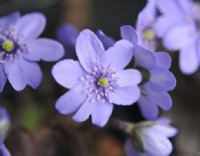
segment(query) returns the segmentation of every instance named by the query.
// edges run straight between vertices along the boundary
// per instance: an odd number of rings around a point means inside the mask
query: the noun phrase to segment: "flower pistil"
[[[6,51],[7,52],[11,52],[14,48],[14,44],[11,40],[7,39],[3,41],[5,42],[2,43],[2,49]]]
[[[98,85],[102,87],[108,87],[109,85],[108,80],[106,78],[102,77],[98,80]]]

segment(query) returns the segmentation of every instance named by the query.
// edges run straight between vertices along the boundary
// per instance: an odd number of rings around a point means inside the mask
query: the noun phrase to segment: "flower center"
[[[102,87],[108,87],[109,85],[109,83],[107,79],[105,78],[100,78],[98,81],[98,85]]]
[[[5,40],[4,41],[2,44],[3,51],[4,49],[6,52],[10,52],[14,50],[14,44],[11,40],[7,39]]]
[[[155,35],[152,29],[148,28],[150,29],[145,30],[144,33],[144,38],[148,40],[153,40],[155,37]]]

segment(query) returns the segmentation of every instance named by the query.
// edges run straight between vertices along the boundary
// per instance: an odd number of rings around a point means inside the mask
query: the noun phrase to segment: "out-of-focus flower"
[[[10,117],[5,108],[0,107],[0,131],[3,137],[5,136],[10,126]]]
[[[56,36],[58,40],[62,43],[65,48],[66,54],[65,58],[73,59],[77,59],[76,52],[75,53],[75,48],[76,40],[80,32],[79,31],[76,27],[70,24],[66,24],[68,23],[64,24],[58,27],[56,32]]]
[[[157,0],[148,0],[147,4],[143,10],[139,13],[136,25],[136,29],[138,36],[138,44],[147,49],[151,51],[155,51],[158,45],[157,42],[157,38],[155,34],[154,25],[156,20],[157,14]]]
[[[177,129],[171,126],[170,125],[170,120],[167,118],[161,117],[163,118],[160,118],[156,121],[145,121],[134,125],[128,124],[127,125],[128,128],[126,132],[127,133],[129,137],[126,142],[125,145],[125,149],[127,156],[168,156],[172,153],[173,148],[172,144],[169,139],[170,137],[174,137],[177,133]]]
[[[53,68],[52,73],[56,81],[61,85],[72,90],[60,97],[56,103],[56,109],[62,114],[69,114],[76,113],[73,117],[74,120],[80,122],[87,120],[90,115],[92,116],[92,122],[97,125],[104,126],[107,122],[112,112],[113,108],[113,103],[119,105],[130,105],[137,101],[140,95],[140,91],[138,85],[141,80],[141,75],[138,70],[131,69],[123,70],[129,63],[131,61],[133,53],[133,46],[127,41],[123,40],[116,42],[114,46],[105,51],[103,45],[93,32],[89,30],[85,30],[80,33],[77,39],[76,44],[76,53],[78,57],[79,61],[69,60],[64,60],[57,63]]]
[[[199,25],[200,21],[200,5],[191,0],[170,0],[166,2],[165,0],[158,0],[158,5],[159,9],[162,14],[158,19],[155,25],[155,30],[157,35],[163,39],[163,42],[164,46],[170,50],[179,50],[180,54],[179,63],[181,71],[185,74],[191,74],[195,72],[198,68],[200,63],[200,43],[199,39],[200,35],[200,29]]]
[[[0,141],[0,155],[3,156],[10,156],[10,152],[8,150],[5,146],[3,142]],[[1,137],[0,139],[1,141]]]
[[[70,24],[66,23],[60,26],[59,26],[56,32],[57,39],[63,44],[65,48],[66,54],[65,58],[77,60],[77,58],[75,48],[76,41],[79,34],[80,33],[78,29],[74,26]],[[103,45],[106,50],[112,46],[114,45],[115,41],[110,37],[105,35],[103,31],[102,30],[98,30],[96,33],[96,34],[98,38],[103,44]]]
[[[172,73],[168,70],[171,65],[171,59],[169,55],[167,53],[163,52],[152,52],[140,46],[137,46],[138,38],[136,32],[133,27],[126,25],[121,27],[121,34],[122,38],[127,40],[130,41],[133,45],[137,45],[134,48],[134,55],[133,57],[135,66],[133,67],[136,68],[142,73],[143,79],[142,83],[139,86],[141,90],[141,94],[140,98],[138,102],[141,112],[145,118],[152,120],[152,119],[156,119],[159,113],[158,108],[158,106],[162,108],[164,110],[168,110],[172,107],[172,102],[171,98],[167,92],[168,91],[173,90],[176,84],[176,80]]]
[[[2,91],[7,80],[8,79],[10,83],[15,90],[20,91],[24,89],[27,84],[34,88],[34,89],[38,87],[40,83],[42,78],[42,74],[41,70],[39,66],[35,61],[43,60],[46,61],[55,61],[61,58],[64,53],[64,49],[62,45],[56,41],[50,39],[42,38],[37,37],[42,33],[44,29],[46,24],[46,20],[43,14],[39,13],[32,13],[25,15],[21,17],[19,13],[13,13],[13,14],[0,18],[0,71],[1,75],[0,82],[0,91]]]
[[[5,108],[0,107],[0,156],[10,156],[10,154],[6,147],[5,146],[3,142],[4,140],[4,136],[5,138],[6,133],[8,130],[10,123],[10,119],[9,115],[6,110]]]

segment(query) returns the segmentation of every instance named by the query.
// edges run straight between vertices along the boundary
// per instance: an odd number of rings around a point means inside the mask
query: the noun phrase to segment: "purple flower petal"
[[[106,66],[109,66],[115,70],[121,70],[127,66],[131,60],[133,55],[133,47],[131,43],[127,41],[123,40],[119,40],[121,41],[116,42],[116,44],[112,47],[107,50],[104,54],[102,58],[102,64]]]
[[[136,46],[135,48],[134,46],[134,58],[136,66],[143,67],[148,69],[154,67],[156,64],[156,60],[153,53],[145,49],[140,46]]]
[[[0,64],[0,76],[1,74],[0,81],[0,92],[2,92],[5,84],[7,80],[6,74],[5,73],[4,68],[2,64]]]
[[[33,39],[37,37],[42,33],[44,29],[46,24],[46,20],[43,14],[39,13],[33,13],[25,15],[17,21],[16,28],[16,35],[18,36],[23,35],[23,38],[25,42],[28,39]]]
[[[156,59],[156,65],[160,68],[164,68],[162,69],[168,70],[170,68],[171,64],[171,57],[165,52],[155,52],[154,55]]]
[[[79,84],[81,85],[78,85],[72,89],[62,96],[56,101],[56,109],[62,114],[71,114],[77,111],[86,99],[86,95],[83,92],[83,85]]]
[[[26,80],[23,75],[22,73],[23,71],[21,69],[19,62],[19,60],[15,60],[15,62],[8,62],[4,64],[4,69],[8,79],[10,83],[13,87],[15,90],[20,91],[24,89],[26,85]]]
[[[120,27],[121,37],[126,40],[130,41],[133,45],[137,45],[138,41],[138,37],[136,32],[134,28],[132,26],[126,25],[124,25]]]
[[[79,34],[79,30],[74,26],[70,24],[66,24],[68,23],[64,24],[59,27],[58,28],[56,32],[56,36],[59,42],[60,41],[62,43],[65,49],[65,53],[64,58],[67,58],[77,60],[77,58],[75,48],[76,41]]]
[[[199,65],[200,61],[199,63],[199,58],[197,57],[199,57],[197,53],[198,51],[197,42],[194,42],[189,45],[183,48],[180,52],[179,62],[181,71],[185,74],[191,74],[198,70]]]
[[[70,60],[64,60],[59,62],[53,67],[52,72],[52,74],[57,82],[61,85],[67,88],[71,88],[70,89],[77,85],[79,82],[80,84],[80,79],[85,73],[83,69],[78,61]]]
[[[141,136],[144,141],[144,145],[145,149],[147,155],[151,155],[154,156],[158,154],[160,155],[158,156],[165,156],[170,155],[170,154],[172,151],[172,144],[169,140],[169,139],[164,136],[161,135],[157,133],[157,132],[150,128],[142,130],[144,131],[142,135]]]
[[[126,69],[128,70],[123,70],[116,73],[116,77],[119,77],[119,79],[117,79],[117,84],[121,87],[134,86],[140,83],[142,79],[142,77],[139,71],[138,70],[130,69]]]
[[[77,39],[76,46],[76,52],[80,62],[83,67],[87,72],[91,72],[91,70],[94,65],[94,63],[98,63],[100,61],[101,57],[105,52],[103,45],[93,32],[89,30],[85,30],[81,32]]]
[[[114,103],[118,105],[131,105],[137,101],[139,99],[140,95],[140,88],[139,90],[138,86],[130,86],[128,87],[116,88],[114,93],[110,93],[109,96],[109,98],[110,102]]]
[[[24,57],[32,61],[37,61],[41,60],[48,61],[55,61],[61,58],[64,54],[64,49],[62,45],[58,42],[50,39],[41,38],[39,39],[33,40],[29,42],[28,41],[28,46],[30,50],[29,52],[24,54]]]
[[[16,12],[12,13],[8,15],[1,18],[0,19],[0,25],[1,29],[5,29],[6,30],[7,29],[9,25],[15,25],[17,21],[20,17],[20,13],[19,12]]]
[[[171,124],[171,121],[168,117],[162,116],[160,117],[155,121],[159,124],[166,125],[167,126]]]
[[[102,42],[105,49],[106,50],[114,45],[116,41],[112,38],[104,34],[104,32],[100,30],[99,29],[96,33],[97,36],[100,41]]]
[[[34,62],[32,62],[22,59],[19,60],[19,65],[21,72],[22,75],[26,83],[30,85],[32,88],[36,89],[39,85],[42,79],[42,73],[40,68],[38,64]]]
[[[151,73],[151,77],[149,81],[155,84],[156,85],[157,85],[163,89],[167,91],[174,89],[176,85],[176,80],[174,76],[170,71],[161,69],[155,69],[150,71]]]
[[[74,120],[78,122],[81,122],[87,120],[94,110],[97,104],[98,106],[98,103],[94,102],[93,102],[91,98],[88,98],[79,109],[75,114],[73,117],[73,121]]]
[[[138,101],[138,102],[140,109],[140,110],[142,114],[146,119],[153,120],[157,118],[159,113],[158,108],[156,105],[156,104],[149,100],[150,99],[146,96],[141,96],[141,97]]]
[[[76,48],[75,47],[76,40],[79,34],[79,32],[73,25],[69,24],[64,24],[60,26],[57,30],[56,35],[59,41],[68,47],[72,47]]]
[[[98,103],[96,106],[96,107],[92,113],[92,122],[96,125],[100,125],[98,126],[103,127],[108,121],[112,113],[113,109],[113,104],[109,103]]]
[[[158,18],[154,26],[154,30],[157,36],[159,37],[163,37],[173,28],[177,26],[179,26],[186,23],[184,22],[186,21],[181,20],[177,20],[178,17],[176,16],[167,15],[159,17]]]
[[[158,91],[160,92],[152,90],[150,91],[149,89],[148,94],[148,99],[153,103],[159,106],[164,110],[169,110],[172,106],[172,100],[168,93],[164,91]]]
[[[153,129],[153,130],[158,132],[158,133],[163,135],[167,137],[172,137],[176,135],[177,133],[177,129],[173,127],[167,125],[157,124],[151,128]]]
[[[188,45],[188,44],[192,42],[190,41],[193,40],[195,36],[195,29],[194,25],[189,24],[191,25],[187,25],[179,26],[175,27],[169,31],[163,39],[163,42],[164,46],[170,50],[179,50],[179,49],[184,47]]]
[[[0,146],[0,154],[3,156],[11,156],[10,153],[3,143],[1,141]]]
[[[136,30],[139,30],[150,27],[153,23],[154,22],[156,17],[156,13],[157,1],[155,0],[150,0],[150,2],[149,0],[143,10],[139,13],[136,26]]]
[[[165,14],[169,14],[173,15],[180,16],[180,17],[186,15],[184,14],[188,14],[193,9],[193,5],[191,0],[168,0],[167,5],[165,0],[158,0],[157,3],[159,8],[161,12]]]

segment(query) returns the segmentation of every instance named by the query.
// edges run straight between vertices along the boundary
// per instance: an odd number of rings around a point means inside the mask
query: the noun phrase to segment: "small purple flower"
[[[65,48],[66,54],[65,58],[77,60],[77,58],[75,50],[75,46],[77,38],[80,32],[76,27],[70,24],[66,23],[58,27],[58,28],[56,32],[57,39],[63,44]],[[103,31],[99,30],[96,33],[96,34],[98,38],[103,44],[104,48],[107,50],[109,48],[114,45],[115,41],[110,37],[105,35]]]
[[[147,3],[147,4],[143,10],[139,13],[136,25],[136,29],[138,36],[138,44],[147,49],[151,51],[155,51],[157,47],[157,38],[154,31],[154,24],[156,20],[157,14],[157,0],[149,0]]]
[[[155,119],[157,118],[159,113],[158,108],[158,106],[162,108],[164,110],[169,110],[172,106],[172,102],[171,98],[167,92],[168,91],[173,90],[176,84],[176,80],[173,74],[169,71],[169,67],[171,66],[171,59],[169,55],[167,53],[163,52],[152,52],[140,46],[135,46],[134,49],[134,54],[133,58],[135,63],[135,68],[139,69],[142,74],[143,78],[142,82],[139,86],[141,91],[141,95],[139,100],[137,102],[140,108],[142,115],[147,119],[151,119],[149,120]],[[126,25],[121,27],[121,34],[122,38],[127,40],[131,42],[133,45],[137,45],[137,41],[139,40],[135,31],[133,27]]]
[[[131,60],[133,53],[133,46],[128,42],[124,40],[119,41],[112,47],[105,51],[103,45],[93,32],[89,30],[85,30],[80,33],[77,39],[76,44],[76,53],[78,57],[79,61],[70,60],[70,59],[61,61],[56,64],[53,68],[52,73],[56,81],[61,85],[72,90],[60,97],[56,103],[56,109],[62,114],[69,114],[76,113],[73,117],[74,121],[81,122],[87,120],[90,115],[92,116],[92,122],[97,125],[104,126],[107,122],[112,112],[113,108],[113,103],[119,105],[130,105],[137,101],[140,95],[140,91],[138,85],[141,80],[141,74],[136,70],[132,69],[122,70],[127,66]]]
[[[160,118],[156,121],[145,121],[137,124],[133,126],[132,133],[129,134],[129,137],[133,135],[132,139],[127,139],[127,140],[125,144],[125,149],[127,156],[168,156],[172,153],[173,148],[172,144],[168,138],[173,137],[177,134],[177,129],[171,126],[170,127],[170,122],[168,118]],[[139,140],[141,148],[139,148],[133,145],[136,145]],[[135,137],[135,140],[131,140],[134,139]]]
[[[1,107],[0,108],[0,132],[4,138],[4,136],[5,136],[10,126],[10,117],[8,113],[5,108]]]
[[[5,108],[0,107],[0,156],[10,156],[10,154],[8,150],[5,146],[3,142],[4,140],[4,136],[5,138],[6,133],[8,130],[10,123],[10,119],[9,115],[6,110]]]
[[[75,48],[76,40],[80,32],[79,31],[77,28],[70,24],[66,24],[68,23],[64,24],[58,27],[57,31],[56,32],[57,39],[63,44],[65,48],[66,54],[65,58],[76,59],[77,59],[76,52],[75,53]]]
[[[179,64],[181,71],[185,74],[191,74],[195,72],[199,68],[200,62],[200,44],[199,40],[200,34],[200,4],[196,3],[191,0],[169,0],[167,3],[163,0],[158,0],[158,5],[159,9],[162,14],[158,19],[155,25],[155,30],[157,35],[163,39],[163,42],[164,46],[170,50],[179,50],[180,52]]]
[[[63,46],[59,43],[53,40],[44,38],[37,38],[43,31],[46,24],[46,20],[43,14],[39,13],[32,13],[25,15],[21,17],[19,13],[13,13],[13,14],[0,18],[0,71],[1,75],[0,82],[0,91],[2,91],[7,80],[8,79],[10,83],[15,90],[20,91],[24,89],[27,84],[34,88],[34,89],[38,87],[40,83],[42,78],[42,74],[41,70],[39,66],[35,61],[43,60],[46,61],[55,61],[59,59],[63,56],[64,52]]]

